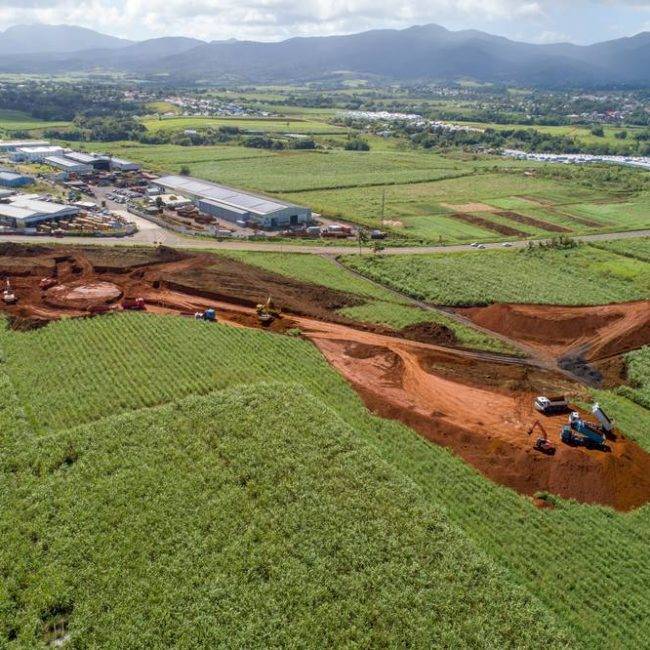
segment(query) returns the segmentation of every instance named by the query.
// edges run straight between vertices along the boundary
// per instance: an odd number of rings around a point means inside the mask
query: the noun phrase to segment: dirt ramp
[[[537,388],[543,385],[550,386],[567,380],[538,368],[523,374],[521,368],[458,357],[452,364],[453,352],[438,352],[407,341],[389,343],[380,338],[373,342],[371,333],[362,333],[359,340],[344,339],[321,332],[308,334],[330,362],[357,391],[368,408],[380,416],[401,421],[435,443],[447,447],[493,481],[527,495],[545,491],[585,503],[606,505],[624,511],[639,507],[650,501],[650,455],[634,443],[622,437],[610,442],[608,452],[565,446],[560,440],[561,427],[566,423],[566,415],[542,419],[550,437],[557,450],[555,456],[546,456],[533,450],[527,431],[539,415],[532,407]]]

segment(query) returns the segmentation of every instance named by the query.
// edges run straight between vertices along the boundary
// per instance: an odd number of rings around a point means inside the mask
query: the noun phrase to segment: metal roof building
[[[57,220],[74,216],[80,212],[78,207],[40,200],[33,195],[20,194],[9,198],[9,203],[0,203],[0,221],[9,222],[14,228],[24,228],[33,227],[44,221]]]
[[[58,146],[27,146],[25,147],[19,147],[11,154],[11,158],[16,161],[41,162],[46,156],[56,156],[63,153],[63,148]]]
[[[0,152],[5,152],[14,151],[18,148],[22,147],[43,146],[47,146],[51,143],[46,140],[8,140],[6,141],[0,141]]]
[[[110,166],[110,159],[108,156],[100,154],[90,154],[83,152],[71,151],[64,154],[65,158],[69,159],[75,162],[91,166],[92,168],[97,169],[109,170]]]
[[[190,177],[170,175],[159,178],[152,182],[170,192],[176,192],[188,195],[195,200],[200,210],[212,215],[232,222],[243,221],[270,228],[305,223],[311,220],[311,209],[260,196],[232,188]]]
[[[75,161],[63,156],[48,156],[43,159],[43,163],[69,173],[75,173],[80,174],[91,173],[93,169],[92,165],[87,164]]]
[[[141,168],[138,164],[121,158],[115,157],[110,157],[110,167],[112,170],[125,171],[137,171]]]
[[[35,181],[29,176],[20,174],[9,171],[0,171],[0,186],[7,187],[19,187],[33,183]]]

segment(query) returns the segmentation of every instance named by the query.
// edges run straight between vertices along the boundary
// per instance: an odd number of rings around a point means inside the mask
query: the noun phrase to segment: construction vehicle
[[[274,306],[271,296],[269,295],[265,304],[258,304],[256,308],[256,312],[259,320],[262,324],[267,324],[271,322],[280,316],[280,310]]]
[[[614,422],[603,410],[598,403],[595,403],[592,408],[592,414],[599,420],[600,424],[600,429],[606,434],[612,434],[614,431]]]
[[[562,430],[561,439],[565,444],[576,446],[584,446],[588,448],[606,449],[606,439],[604,434],[593,425],[583,420],[577,412],[572,412],[569,417],[569,425],[565,425]]]
[[[216,322],[217,318],[215,309],[209,308],[202,312],[197,312],[193,315],[195,319],[200,320],[211,322]]]
[[[550,397],[542,396],[538,396],[534,402],[534,408],[545,415],[549,415],[566,412],[568,409],[568,404],[566,398],[563,396]]]
[[[146,306],[144,298],[140,297],[136,298],[124,298],[121,304],[123,310],[145,310]]]
[[[55,286],[59,283],[58,282],[55,278],[47,277],[45,277],[40,280],[39,285],[40,289],[42,290],[46,290]]]
[[[6,281],[5,288],[3,292],[3,302],[8,305],[12,305],[17,303],[17,298],[15,294],[12,289],[9,279],[7,277]]]
[[[539,420],[536,420],[528,431],[528,435],[530,436],[536,428],[539,428],[541,436],[537,437],[533,447],[536,450],[547,455],[554,455],[556,451],[555,445],[548,439],[548,435],[545,429]]]

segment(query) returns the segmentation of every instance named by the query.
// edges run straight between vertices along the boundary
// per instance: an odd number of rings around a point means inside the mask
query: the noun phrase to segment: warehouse
[[[63,156],[48,156],[43,159],[43,163],[68,173],[83,174],[93,173],[93,168],[91,165],[75,161]]]
[[[58,146],[31,146],[27,147],[18,147],[11,155],[12,160],[19,162],[41,162],[45,157],[52,156],[57,156],[63,153],[63,148]]]
[[[80,211],[78,207],[39,200],[36,195],[22,194],[8,198],[8,202],[0,203],[0,222],[18,229],[34,227],[45,221],[57,221],[61,219],[66,219],[76,216]]]
[[[11,140],[9,141],[0,141],[0,152],[10,152],[14,151],[19,148],[24,147],[38,147],[47,146],[51,143],[46,140]]]
[[[259,196],[228,187],[189,177],[171,175],[156,179],[153,183],[169,191],[181,193],[191,197],[201,211],[226,221],[251,223],[260,227],[273,228],[308,223],[311,219],[310,209],[277,200]]]
[[[110,166],[111,170],[120,171],[137,171],[140,169],[139,165],[130,161],[121,158],[111,157],[110,160]]]
[[[90,154],[83,152],[70,151],[65,153],[65,157],[75,162],[91,166],[94,170],[110,171],[110,158],[107,156],[99,154]]]
[[[5,187],[21,187],[33,183],[34,181],[32,177],[8,171],[0,171],[0,186]]]

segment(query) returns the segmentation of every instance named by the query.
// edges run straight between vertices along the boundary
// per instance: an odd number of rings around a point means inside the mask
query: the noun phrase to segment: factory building
[[[34,179],[28,176],[8,171],[0,171],[0,186],[14,188],[28,185],[34,182]]]
[[[19,229],[36,227],[40,223],[47,221],[57,221],[61,219],[66,219],[76,216],[81,211],[78,207],[40,200],[35,195],[21,194],[10,197],[0,204],[0,223]]]
[[[0,141],[0,152],[6,153],[16,151],[16,149],[24,147],[40,147],[47,146],[51,143],[46,140],[10,140],[8,141]]]
[[[56,168],[66,173],[85,174],[93,173],[93,168],[91,165],[69,159],[68,157],[61,156],[55,155],[57,156],[47,156],[42,161],[43,163]]]
[[[141,168],[139,165],[130,161],[120,158],[110,157],[110,166],[111,170],[120,171],[137,171]]]
[[[189,177],[171,175],[155,179],[153,183],[168,192],[179,193],[191,197],[201,211],[218,218],[233,222],[241,222],[250,223],[261,227],[272,228],[308,223],[311,219],[310,209],[277,200],[259,196],[224,186]]]
[[[110,171],[110,159],[108,156],[99,154],[90,154],[83,152],[70,151],[65,153],[65,158],[78,163],[90,166],[93,170]]]
[[[10,154],[11,159],[17,162],[40,162],[45,158],[49,156],[57,156],[63,154],[63,148],[58,146],[28,146],[24,147],[18,147]]]

